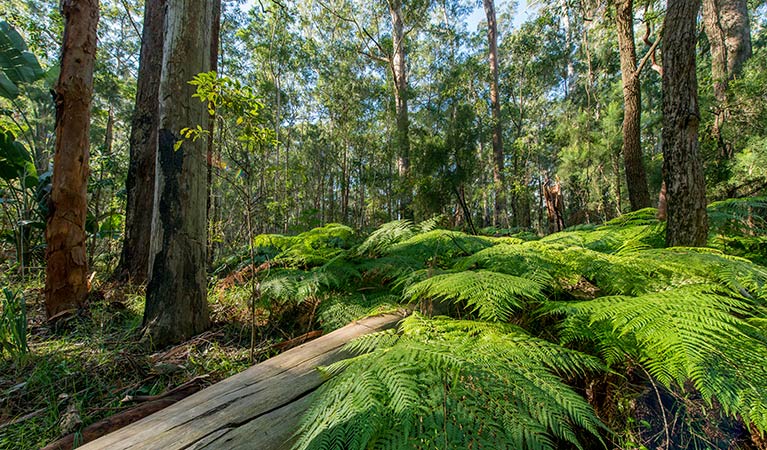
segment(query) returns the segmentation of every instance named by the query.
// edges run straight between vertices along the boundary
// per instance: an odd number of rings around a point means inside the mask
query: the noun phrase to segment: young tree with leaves
[[[93,89],[93,73],[96,51],[96,32],[99,15],[99,0],[63,0],[61,7],[65,22],[60,74],[55,89],[56,115],[56,146],[54,160],[54,167],[46,232],[46,314],[50,318],[85,305],[89,289],[85,226],[87,211],[87,184],[89,172],[89,152],[90,112]]]

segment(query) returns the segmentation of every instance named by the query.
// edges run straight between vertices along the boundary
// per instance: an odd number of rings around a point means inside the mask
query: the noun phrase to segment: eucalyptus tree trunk
[[[96,32],[99,15],[99,0],[62,0],[61,9],[64,19],[64,31],[59,78],[55,87],[56,119],[56,140],[52,183],[46,231],[46,313],[49,319],[64,312],[84,306],[89,288],[85,225],[87,210],[87,183],[89,172],[89,146],[90,112],[93,89],[93,75],[97,42]]]
[[[637,58],[634,38],[633,9],[633,0],[616,0],[616,25],[620,51],[621,74],[623,87],[624,109],[624,115],[622,128],[623,142],[623,156],[630,203],[633,211],[651,206],[651,199],[649,193],[647,178],[642,157],[640,134],[641,106],[641,91],[639,74],[637,70]]]
[[[412,202],[412,190],[410,180],[410,146],[409,133],[407,65],[406,60],[405,37],[403,13],[401,0],[388,0],[388,4],[392,23],[392,51],[390,64],[394,81],[397,147],[398,151],[397,160],[397,168],[400,181],[399,210],[402,218],[413,219]]]
[[[704,29],[708,38],[711,54],[712,74],[714,93],[718,103],[713,132],[719,144],[721,156],[727,158],[732,157],[732,144],[724,141],[721,132],[723,126],[727,119],[727,94],[728,82],[739,74],[744,62],[750,57],[752,52],[748,11],[748,4],[746,0],[703,0],[703,17]]]
[[[699,110],[696,71],[696,20],[701,0],[669,0],[665,20],[662,46],[663,62],[663,109],[664,123],[662,135],[663,143],[663,170],[666,187],[667,215],[667,227],[666,246],[701,246],[706,243],[708,227],[706,209],[705,180],[698,147]]]
[[[207,143],[205,139],[183,140],[179,133],[182,128],[199,126],[208,130],[209,114],[205,104],[192,97],[196,89],[187,82],[195,75],[210,70],[211,32],[214,0],[168,0],[164,32],[164,45],[160,83],[159,127],[149,271],[146,305],[144,315],[145,337],[156,347],[181,341],[205,330],[209,325],[209,312],[207,303],[206,240]]]
[[[135,106],[131,122],[129,167],[126,182],[127,199],[125,235],[119,264],[114,276],[119,280],[143,283],[147,280],[148,271],[154,190],[155,165],[159,116],[159,87],[162,64],[163,42],[163,31],[166,0],[145,0],[144,17]]]
[[[483,0],[488,26],[487,33],[489,49],[488,58],[490,73],[490,95],[493,123],[492,143],[493,149],[493,178],[495,193],[495,200],[493,218],[494,226],[500,226],[505,217],[506,211],[506,203],[504,169],[504,153],[502,133],[501,110],[499,95],[499,76],[497,42],[497,25],[494,0]]]

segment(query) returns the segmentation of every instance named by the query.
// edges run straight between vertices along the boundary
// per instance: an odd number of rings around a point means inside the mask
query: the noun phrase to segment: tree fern
[[[583,429],[597,436],[601,425],[590,406],[561,380],[558,375],[570,375],[597,368],[600,364],[592,358],[536,338],[513,326],[480,322],[451,320],[446,318],[428,319],[416,314],[404,321],[398,333],[391,330],[364,337],[348,346],[351,352],[370,351],[332,366],[326,370],[338,374],[321,388],[302,425],[297,449],[343,448],[348,449],[386,448],[439,449],[492,448],[555,449],[564,441],[580,447],[575,429]]]

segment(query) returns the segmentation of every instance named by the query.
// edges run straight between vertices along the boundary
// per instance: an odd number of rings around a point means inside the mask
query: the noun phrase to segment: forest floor
[[[91,295],[88,311],[50,327],[45,318],[42,279],[26,283],[24,294],[27,303],[29,352],[25,355],[0,361],[0,449],[37,449],[82,427],[138,406],[136,399],[159,395],[192,380],[204,387],[237,373],[251,365],[249,311],[241,300],[244,289],[238,286],[212,290],[211,313],[214,324],[210,330],[182,344],[157,352],[150,351],[140,340],[144,295],[144,287],[107,284],[97,287]],[[280,343],[291,337],[288,333],[256,343],[255,357],[259,361],[275,355],[280,349]]]

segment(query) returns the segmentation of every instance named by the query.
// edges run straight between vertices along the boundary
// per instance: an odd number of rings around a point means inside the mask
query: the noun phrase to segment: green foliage
[[[434,448],[447,449],[486,448],[555,449],[559,442],[569,442],[580,447],[575,429],[580,428],[597,435],[601,425],[586,401],[560,380],[557,374],[576,375],[599,367],[598,360],[531,336],[523,330],[513,326],[442,318],[428,319],[416,313],[402,322],[399,333],[388,331],[363,337],[349,345],[348,349],[361,355],[330,366],[326,371],[340,374],[324,385],[306,416],[301,429],[303,433],[295,448],[301,449]]]
[[[566,313],[564,339],[568,341],[587,339],[596,343],[607,361],[613,364],[627,357],[641,362],[656,379],[667,386],[684,386],[688,379],[710,404],[715,398],[728,414],[740,416],[763,432],[767,430],[767,376],[763,368],[767,353],[767,336],[762,329],[749,322],[748,318],[763,318],[763,311],[759,311],[758,304],[729,290],[722,290],[720,285],[693,284],[633,297],[604,297],[590,301],[563,305],[557,311]]]
[[[403,321],[398,329],[363,337],[347,347],[358,355],[325,369],[335,376],[321,388],[303,423],[297,448],[559,448],[564,441],[576,445],[588,435],[605,436],[592,408],[568,384],[601,368],[601,362],[617,371],[637,363],[662,384],[672,389],[694,388],[710,406],[719,403],[725,413],[766,430],[767,381],[761,363],[767,357],[765,327],[767,304],[767,269],[748,260],[711,248],[661,248],[663,229],[651,209],[625,215],[604,225],[575,228],[537,241],[476,237],[439,229],[422,232],[408,222],[399,221],[382,226],[357,247],[333,262],[354,269],[357,275],[318,288],[332,300],[320,306],[321,321],[333,327],[373,310],[379,301],[392,308],[396,302],[428,304],[450,303],[452,317],[425,317],[418,313]],[[574,349],[589,349],[590,357]]]
[[[0,314],[0,356],[6,353],[11,357],[15,358],[28,352],[27,337],[27,321],[26,306],[23,294],[4,288],[3,291],[4,297],[2,305],[2,311]]]
[[[434,276],[412,285],[405,290],[404,297],[411,301],[426,299],[443,300],[459,302],[464,302],[472,312],[476,312],[481,320],[508,322],[514,313],[523,309],[527,302],[535,300],[540,301],[544,298],[541,293],[542,286],[534,281],[511,275],[488,271],[464,271],[461,272]]]
[[[20,34],[4,20],[0,22],[0,96],[12,100],[20,94],[19,86],[23,84],[29,84],[43,77],[45,73],[34,55],[27,50],[27,46]]]

